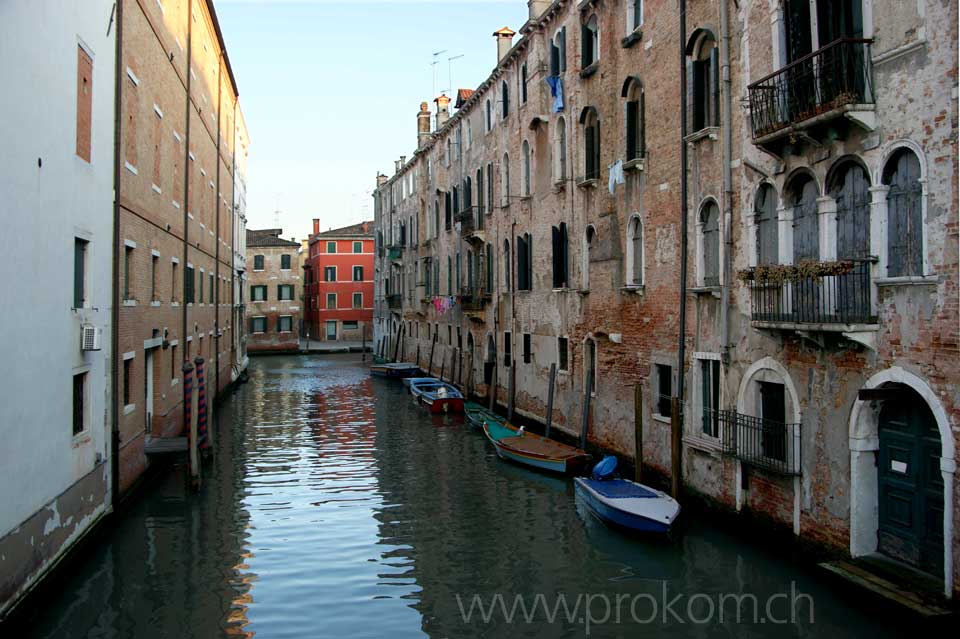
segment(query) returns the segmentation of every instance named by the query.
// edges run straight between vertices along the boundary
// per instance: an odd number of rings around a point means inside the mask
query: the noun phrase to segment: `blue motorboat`
[[[575,477],[575,490],[577,498],[581,500],[595,516],[604,521],[630,530],[647,532],[664,533],[669,532],[680,511],[680,506],[674,498],[651,487],[616,476],[617,459],[613,456],[607,456],[596,465],[590,478]]]

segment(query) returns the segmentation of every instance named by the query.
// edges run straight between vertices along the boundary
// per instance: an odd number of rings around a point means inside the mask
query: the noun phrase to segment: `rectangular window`
[[[251,333],[265,333],[267,329],[267,321],[266,317],[255,317],[251,319]]]
[[[288,301],[293,300],[294,293],[294,289],[293,285],[278,285],[278,300],[283,301]]]
[[[720,362],[716,360],[700,360],[701,372],[701,391],[702,429],[703,433],[711,437],[719,437],[719,412],[720,376]]]
[[[564,337],[558,337],[558,369],[562,371],[568,370],[568,338]]]
[[[254,271],[264,271],[264,264],[265,260],[264,255],[254,255]]]
[[[210,272],[209,278],[208,302],[212,304],[214,301],[215,290],[214,281],[214,274]]]
[[[672,367],[668,365],[656,364],[654,367],[656,377],[655,384],[656,393],[655,402],[656,412],[659,416],[669,418],[672,413],[671,409],[672,387]]]
[[[196,283],[195,281],[194,268],[188,264],[185,271],[185,302],[189,304],[195,302],[195,287]]]
[[[324,268],[324,281],[329,282],[336,282],[336,266],[328,266]]]
[[[353,302],[353,309],[362,309],[363,303],[363,293],[353,293],[352,304]]]
[[[278,318],[277,329],[278,332],[292,332],[292,316],[281,316]]]
[[[159,255],[152,255],[151,264],[151,301],[155,302],[159,301],[158,288],[158,277]]]
[[[73,376],[73,422],[72,431],[73,435],[77,435],[85,430],[85,391],[86,373],[81,373]]]
[[[267,285],[256,285],[251,287],[251,301],[267,301]]]
[[[177,302],[178,278],[178,262],[171,262],[172,266],[171,271],[172,275],[171,288],[171,302]]]
[[[202,269],[199,276],[199,288],[197,298],[198,302],[202,304],[204,300],[204,275],[205,275]]]
[[[363,266],[353,266],[353,281],[358,282],[362,282],[364,278]]]
[[[358,321],[342,321],[342,328],[345,330],[356,330],[360,327]]]
[[[337,293],[327,293],[326,309],[337,309]]]
[[[86,266],[88,242],[79,238],[75,238],[74,265],[74,291],[73,308],[83,308],[86,301],[85,281],[86,273]]]
[[[523,335],[523,362],[527,364],[531,363],[531,336],[528,332]]]
[[[134,299],[132,296],[132,270],[133,248],[125,245],[124,258],[124,300],[130,300]]]
[[[130,358],[123,361],[123,378],[122,397],[124,406],[128,406],[131,405],[132,371],[134,359]]]
[[[353,244],[353,253],[358,254],[363,252],[363,248],[362,241],[354,241]]]
[[[291,257],[289,254],[281,255],[281,270],[290,270],[291,266]]]
[[[91,56],[78,44],[77,81],[76,132],[76,155],[89,163],[91,159],[92,104],[92,75],[93,69]]]
[[[527,65],[528,64],[524,63],[521,68],[521,104],[525,104],[527,102],[528,86],[528,74]]]
[[[328,241],[326,244],[326,252],[329,254],[336,253],[337,251],[337,243],[334,241]]]
[[[503,365],[510,368],[512,359],[512,348],[511,337],[512,337],[510,332],[504,332],[504,361]]]

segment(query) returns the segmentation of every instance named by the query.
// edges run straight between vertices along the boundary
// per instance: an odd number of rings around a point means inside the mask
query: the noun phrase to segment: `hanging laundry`
[[[556,113],[564,110],[563,87],[562,79],[558,76],[550,76],[545,79],[551,90],[551,95],[553,99],[552,108],[552,112]]]
[[[608,186],[610,194],[614,194],[616,184],[625,184],[625,180],[622,160],[617,160],[617,161],[609,165],[609,177]]]

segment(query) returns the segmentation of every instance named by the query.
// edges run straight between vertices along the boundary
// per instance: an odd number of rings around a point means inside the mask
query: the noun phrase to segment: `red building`
[[[309,254],[305,266],[305,291],[304,295],[306,330],[310,338],[328,341],[360,341],[366,331],[367,340],[371,338],[374,300],[374,238],[372,221],[323,232],[319,231],[319,219],[313,219],[313,235],[309,239]]]

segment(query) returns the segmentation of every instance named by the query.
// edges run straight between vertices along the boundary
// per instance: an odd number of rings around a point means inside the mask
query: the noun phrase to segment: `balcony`
[[[801,427],[799,423],[785,423],[742,414],[732,410],[707,411],[704,419],[713,420],[719,430],[723,453],[738,459],[743,463],[775,473],[790,476],[801,474],[800,453],[801,449],[800,440]]]
[[[402,305],[402,298],[401,294],[389,294],[386,296],[387,304],[389,309],[400,309]]]
[[[759,266],[740,272],[740,278],[746,282],[751,290],[751,319],[754,327],[791,330],[852,333],[876,330],[877,318],[873,311],[871,272],[873,258],[814,263],[808,262],[795,265]]]
[[[820,147],[820,140],[834,136],[845,123],[851,122],[869,131],[876,129],[871,56],[871,39],[841,38],[750,85],[749,94],[751,124],[754,143],[778,154],[783,152],[785,146],[792,145],[802,139]]]
[[[396,244],[388,247],[387,250],[387,259],[394,261],[398,261],[402,259],[403,249],[404,248],[402,244]]]
[[[456,214],[454,219],[458,226],[460,233],[468,242],[475,243],[482,243],[486,240],[483,230],[483,215],[477,206],[471,206]]]
[[[462,310],[467,313],[483,312],[491,300],[491,295],[482,288],[480,288],[475,291],[468,289],[464,289],[464,292],[460,295],[459,300]]]

